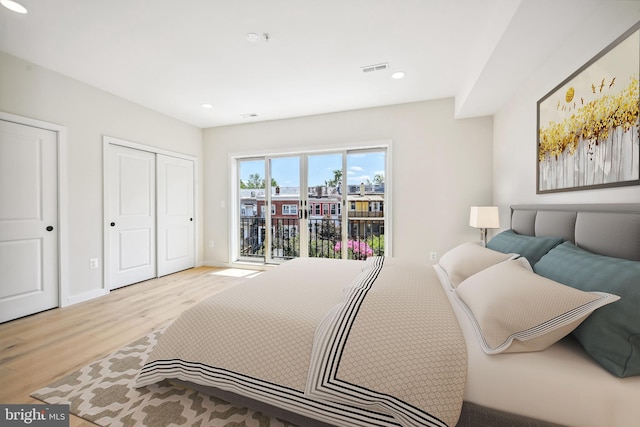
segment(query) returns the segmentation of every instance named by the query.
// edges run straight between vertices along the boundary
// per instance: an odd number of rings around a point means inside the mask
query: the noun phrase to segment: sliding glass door
[[[237,241],[231,242],[237,249],[235,255],[237,260],[276,263],[299,257],[343,258],[363,260],[371,256],[385,254],[385,206],[386,148],[369,150],[346,150],[318,153],[300,153],[295,155],[237,158],[237,205],[236,221],[239,231]]]
[[[347,220],[347,258],[352,259],[365,259],[371,256],[385,254],[385,199],[386,155],[385,151],[375,150],[348,152],[347,157],[348,184],[346,190]]]
[[[237,259],[252,261],[265,261],[266,229],[266,184],[265,180],[266,174],[266,162],[264,158],[260,159],[249,158],[237,160],[237,176],[238,200],[239,204],[237,209],[239,232],[236,241],[232,242],[238,249],[236,255]]]
[[[288,157],[274,157],[268,159],[268,172],[271,178],[267,201],[270,207],[267,211],[267,215],[270,216],[269,238],[270,242],[269,246],[270,250],[267,254],[267,262],[278,262],[301,256],[300,249],[300,235],[303,219],[300,214],[301,188],[300,170],[301,160],[299,156],[292,156]]]
[[[307,192],[305,204],[308,235],[308,253],[309,257],[332,258],[342,258],[341,244],[343,232],[342,199],[343,153],[331,153],[329,154],[307,155]]]

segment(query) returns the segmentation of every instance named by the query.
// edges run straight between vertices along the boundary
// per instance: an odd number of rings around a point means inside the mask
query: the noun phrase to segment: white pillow
[[[473,323],[482,348],[488,354],[537,351],[543,350],[571,332],[596,309],[620,299],[617,295],[600,292],[585,292],[559,283],[535,274],[519,260],[512,260],[492,266],[468,278],[457,287],[456,294]]]
[[[446,252],[440,259],[438,264],[447,276],[450,288],[454,289],[464,280],[476,273],[498,263],[517,257],[517,254],[507,254],[486,248],[476,243],[464,243]]]

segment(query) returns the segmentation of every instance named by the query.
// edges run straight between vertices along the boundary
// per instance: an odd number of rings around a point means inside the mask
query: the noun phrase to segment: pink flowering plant
[[[350,259],[363,260],[374,255],[373,249],[364,241],[356,241],[349,239],[347,242],[347,247],[349,255],[348,258]],[[342,242],[338,241],[334,247],[334,252],[340,252],[342,249]]]

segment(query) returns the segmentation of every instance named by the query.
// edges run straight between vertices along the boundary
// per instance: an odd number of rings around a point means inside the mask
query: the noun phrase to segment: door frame
[[[57,187],[58,243],[57,247],[58,255],[58,307],[64,307],[73,304],[69,297],[69,275],[68,268],[69,264],[68,229],[68,174],[67,151],[67,132],[66,127],[56,124],[0,111],[0,119],[6,121],[14,123],[48,130],[56,133],[57,151]]]
[[[194,214],[194,246],[195,266],[199,266],[198,259],[198,247],[200,240],[198,230],[200,226],[199,210],[197,194],[199,194],[198,180],[199,168],[197,157],[152,146],[105,135],[103,137],[103,245],[103,287],[106,292],[110,292],[110,237],[109,239],[110,228],[107,223],[107,219],[110,215],[110,203],[108,199],[109,191],[108,184],[111,171],[109,161],[109,146],[116,145],[143,151],[170,156],[193,161],[194,168],[193,172],[194,188],[193,186]],[[157,276],[157,264],[156,266],[156,278]]]

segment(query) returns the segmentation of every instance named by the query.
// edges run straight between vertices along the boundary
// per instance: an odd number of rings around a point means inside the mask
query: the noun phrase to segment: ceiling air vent
[[[362,71],[365,73],[375,72],[380,71],[385,71],[389,69],[389,64],[387,63],[380,63],[382,64],[378,64],[361,67]]]

